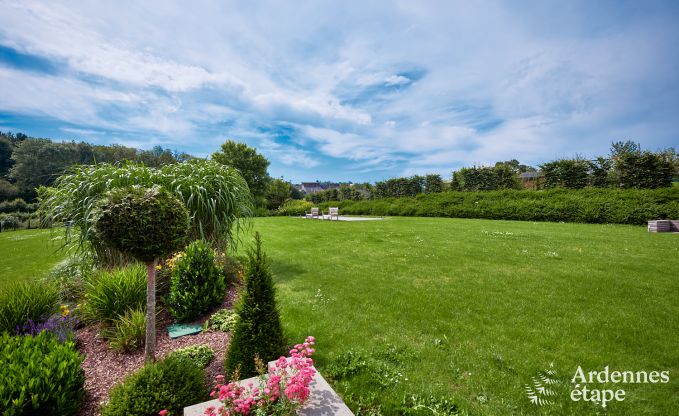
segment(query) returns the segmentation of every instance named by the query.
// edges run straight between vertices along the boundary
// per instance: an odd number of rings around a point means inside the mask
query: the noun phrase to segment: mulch
[[[99,407],[107,401],[110,389],[127,375],[142,367],[144,363],[144,348],[132,353],[123,353],[114,351],[110,349],[107,342],[98,335],[99,331],[99,326],[89,326],[76,330],[77,348],[85,357],[82,367],[85,373],[85,397],[77,416],[100,416]],[[192,345],[207,344],[214,350],[214,358],[206,369],[206,382],[209,386],[216,375],[223,374],[224,362],[224,356],[230,340],[230,333],[215,331],[202,332],[198,334],[185,336],[175,339],[169,339],[166,328],[173,320],[166,314],[161,314],[157,320],[156,351],[156,358],[160,359],[172,351]],[[222,307],[232,307],[236,294],[236,290],[231,288]],[[212,314],[207,314],[200,321],[201,325]]]

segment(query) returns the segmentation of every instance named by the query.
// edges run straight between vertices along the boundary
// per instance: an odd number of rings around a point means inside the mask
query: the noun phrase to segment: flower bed
[[[257,377],[224,384],[224,376],[218,376],[212,396],[218,396],[218,399],[191,406],[184,409],[184,416],[224,416],[258,414],[277,415],[314,415],[318,414],[353,415],[349,409],[315,369],[311,357],[314,351],[313,346],[315,341],[313,337],[308,337],[303,344],[298,344],[290,352],[290,358],[282,357],[268,364],[268,372]]]

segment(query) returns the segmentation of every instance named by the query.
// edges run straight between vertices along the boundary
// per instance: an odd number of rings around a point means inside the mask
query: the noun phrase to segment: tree
[[[109,190],[137,185],[144,187],[161,186],[178,198],[190,212],[190,222],[188,236],[191,240],[201,239],[211,243],[220,250],[225,250],[227,244],[236,242],[234,235],[252,214],[252,202],[247,185],[238,171],[213,161],[197,159],[182,163],[153,168],[130,162],[121,165],[101,164],[94,166],[78,166],[56,180],[53,187],[42,187],[38,191],[42,216],[47,225],[71,222],[78,233],[67,233],[64,244],[76,243],[77,249],[82,253],[94,252],[96,262],[101,265],[113,265],[127,261],[116,252],[92,237],[92,225],[93,208],[98,200]]]
[[[267,188],[266,197],[267,209],[274,210],[281,206],[284,202],[292,197],[292,191],[293,187],[290,183],[285,181],[277,178],[272,180],[268,183]]]
[[[494,167],[476,166],[469,168],[464,167],[453,173],[451,185],[451,189],[461,191],[493,190],[504,189],[519,189],[521,186],[516,173],[510,166],[503,163],[497,163]]]
[[[155,336],[156,332],[155,321],[156,312],[155,303],[155,276],[157,259],[166,256],[183,247],[189,224],[188,212],[180,200],[161,187],[145,188],[138,186],[114,189],[105,196],[98,206],[95,215],[93,230],[96,238],[124,254],[129,255],[146,264],[148,276],[147,285],[145,359],[147,362],[155,360]]]
[[[426,193],[439,193],[443,191],[443,181],[440,175],[436,174],[430,174],[425,176],[424,189]]]
[[[11,158],[13,151],[12,145],[11,141],[4,137],[0,135],[0,179],[6,176],[12,164],[12,160]]]
[[[590,161],[590,185],[593,187],[597,187],[602,188],[610,186],[611,178],[611,174],[612,164],[611,160],[602,157],[598,157],[595,161]]]
[[[248,260],[246,264],[245,283],[241,300],[237,305],[238,319],[227,355],[225,365],[226,373],[230,375],[240,368],[240,376],[247,377],[256,374],[255,361],[256,356],[265,363],[280,356],[283,351],[285,344],[282,328],[275,298],[275,288],[268,260],[262,249],[260,234],[255,233],[255,248],[248,251]]]
[[[546,163],[540,166],[545,178],[544,187],[548,189],[558,187],[573,189],[580,189],[586,187],[589,183],[589,171],[590,167],[588,162],[579,158],[574,159],[562,159]]]
[[[228,140],[221,147],[221,151],[212,154],[212,159],[222,164],[236,168],[241,174],[247,183],[253,196],[257,199],[262,199],[265,195],[269,178],[267,173],[267,169],[270,163],[263,155],[257,153],[256,149],[248,147],[246,144]]]

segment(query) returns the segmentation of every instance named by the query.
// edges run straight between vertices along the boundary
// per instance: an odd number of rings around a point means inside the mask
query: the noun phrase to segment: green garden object
[[[182,336],[196,334],[201,332],[202,328],[201,324],[172,324],[167,327],[168,333],[171,339],[175,339]]]

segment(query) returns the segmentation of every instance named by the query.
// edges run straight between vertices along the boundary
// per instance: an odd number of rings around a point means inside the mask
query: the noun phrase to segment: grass
[[[676,337],[679,333],[679,278],[679,236],[672,234],[649,234],[644,227],[427,218],[393,218],[371,222],[327,222],[288,218],[257,218],[254,227],[263,234],[264,247],[273,263],[286,335],[293,342],[314,334],[318,339],[317,365],[324,374],[334,375],[333,385],[357,411],[360,402],[364,413],[380,409],[385,414],[396,414],[405,394],[421,394],[452,398],[465,412],[482,415],[517,414],[595,414],[597,407],[569,401],[570,382],[579,364],[586,371],[601,370],[608,365],[611,370],[670,370],[670,384],[619,384],[626,392],[625,402],[608,404],[608,414],[672,414],[679,406],[679,350]],[[537,407],[529,402],[524,389],[539,372],[549,369],[552,362],[562,383],[553,406]],[[363,358],[347,361],[347,352]]]
[[[31,229],[29,230],[7,231],[0,234],[0,287],[12,282],[40,278],[46,275],[56,263],[63,259],[65,253],[57,251],[57,245],[50,242],[50,234],[48,230]]]
[[[679,234],[647,234],[645,227],[431,218],[392,218],[371,222],[329,222],[277,217],[255,219],[254,228],[262,233],[265,249],[272,261],[284,327],[289,341],[296,342],[311,334],[317,337],[316,365],[357,414],[400,414],[405,395],[423,395],[415,401],[433,406],[436,402],[425,397],[448,398],[466,412],[476,415],[535,414],[602,414],[601,408],[570,401],[571,379],[579,365],[586,371],[604,369],[637,371],[670,370],[669,384],[608,384],[605,388],[623,388],[626,401],[608,404],[606,415],[674,415],[679,405],[679,301]],[[48,231],[29,231],[0,233],[0,282],[39,277],[61,258],[51,250]],[[560,381],[552,406],[532,406],[526,395],[524,386],[553,363]]]

